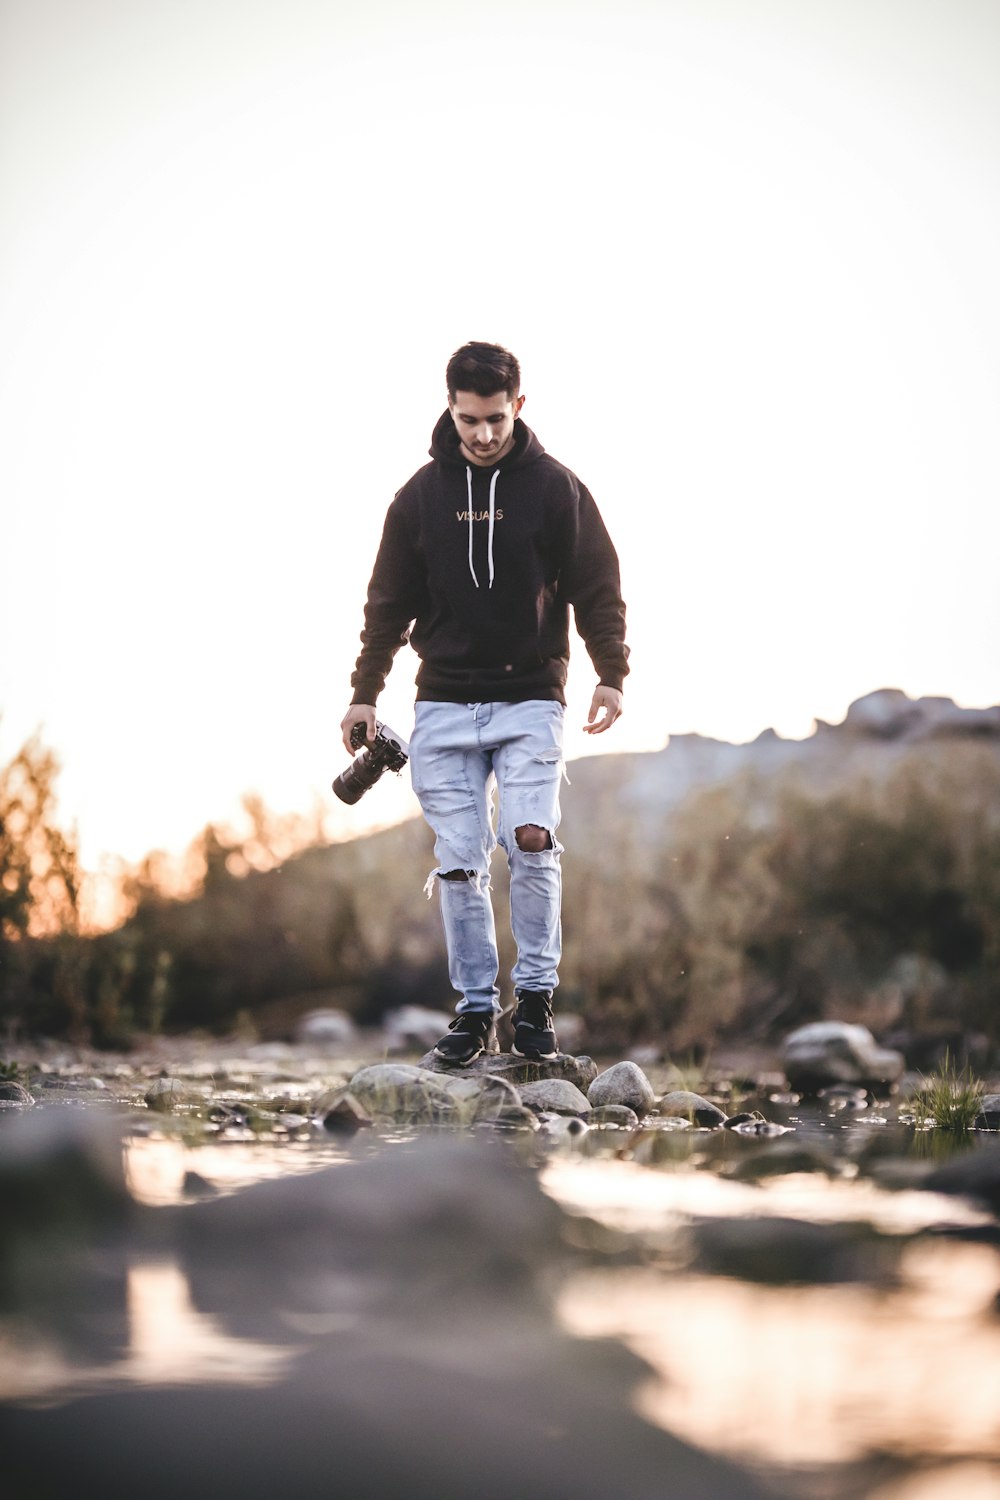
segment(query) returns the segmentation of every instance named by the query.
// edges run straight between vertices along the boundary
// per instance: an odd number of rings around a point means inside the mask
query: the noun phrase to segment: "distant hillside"
[[[658,753],[588,757],[571,763],[564,802],[564,946],[559,1005],[583,1013],[595,1051],[652,1039],[675,1050],[703,1050],[720,1040],[769,1038],[798,1021],[828,1016],[864,1021],[884,1036],[990,1048],[998,1037],[996,996],[1000,983],[1000,708],[962,710],[946,699],[911,699],[887,688],[856,701],[840,726],[818,722],[814,734],[797,742],[766,731],[750,744],[732,745],[694,735],[676,736]],[[134,917],[115,933],[40,948],[16,1018],[30,1031],[84,1033],[107,1043],[149,1030],[226,1029],[251,1023],[265,1036],[287,1035],[299,1014],[320,1004],[341,1006],[363,1022],[407,1001],[450,1010],[453,1004],[437,907],[422,892],[432,861],[432,837],[420,818],[351,842],[309,849],[267,874],[231,875],[223,848],[210,863],[202,895],[180,903],[145,890]],[[514,956],[505,918],[507,866],[498,854],[493,869],[504,989]]]

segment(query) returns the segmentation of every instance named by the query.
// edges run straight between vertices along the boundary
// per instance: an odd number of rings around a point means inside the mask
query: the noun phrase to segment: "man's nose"
[[[484,424],[482,428],[476,429],[476,442],[481,445],[486,446],[491,441],[492,431],[488,424]]]

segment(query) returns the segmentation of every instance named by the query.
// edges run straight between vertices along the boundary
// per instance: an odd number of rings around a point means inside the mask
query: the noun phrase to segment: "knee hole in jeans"
[[[553,840],[549,830],[534,824],[527,824],[515,828],[515,837],[518,848],[524,852],[537,853],[543,852],[553,847]]]
[[[452,870],[454,871],[443,872],[439,875],[442,880],[453,881],[468,881],[474,878],[476,872],[463,870]]]

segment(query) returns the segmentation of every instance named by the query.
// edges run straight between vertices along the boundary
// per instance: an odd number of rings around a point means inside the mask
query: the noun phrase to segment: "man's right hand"
[[[342,734],[345,747],[352,756],[356,753],[354,747],[351,743],[351,734],[353,727],[359,723],[364,723],[366,728],[366,739],[369,744],[373,744],[375,739],[376,725],[376,711],[374,705],[353,704],[349,708],[341,723]]]

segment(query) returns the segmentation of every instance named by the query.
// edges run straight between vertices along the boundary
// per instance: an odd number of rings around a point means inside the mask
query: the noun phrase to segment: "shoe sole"
[[[542,1061],[553,1060],[559,1056],[558,1050],[549,1053],[533,1052],[522,1052],[512,1043],[512,1055],[519,1057],[525,1060],[538,1061]]]

